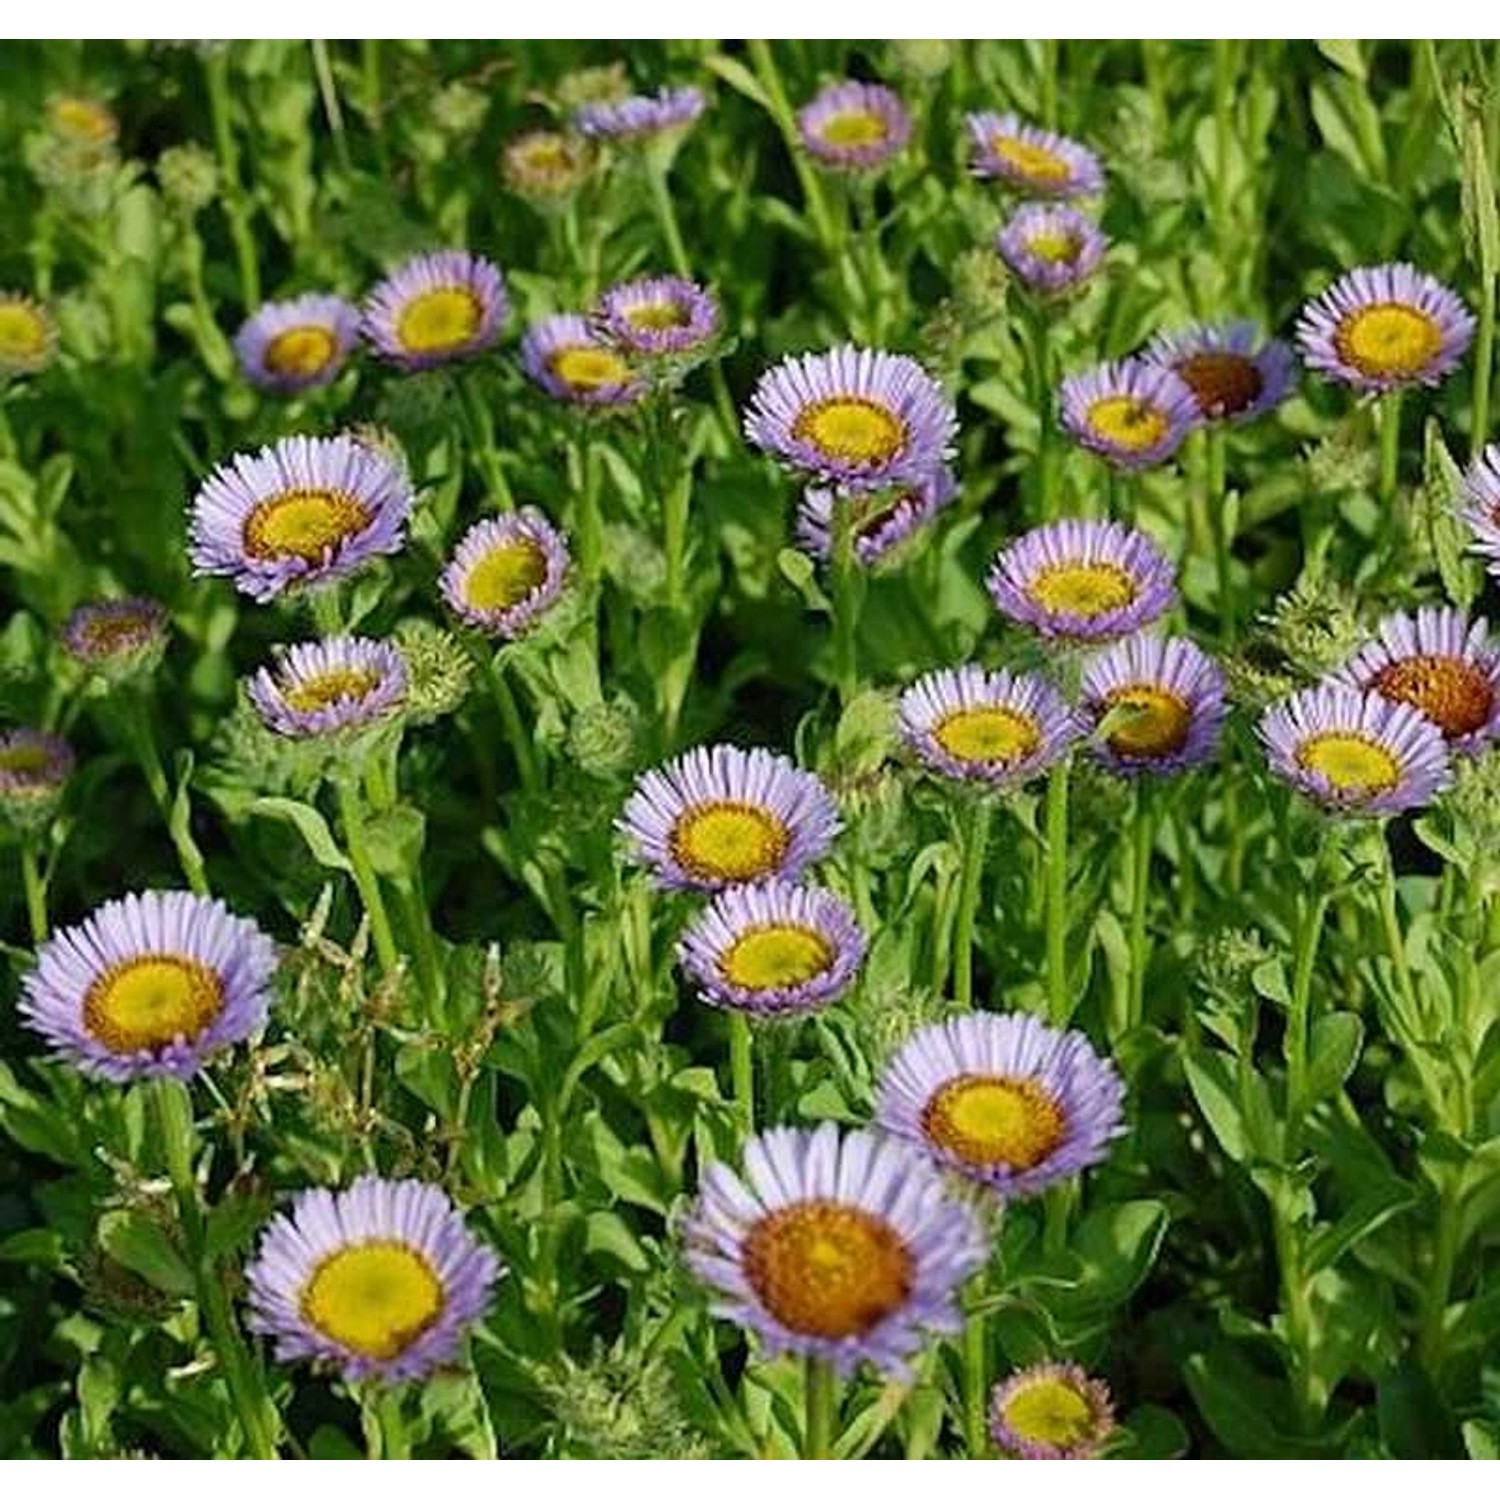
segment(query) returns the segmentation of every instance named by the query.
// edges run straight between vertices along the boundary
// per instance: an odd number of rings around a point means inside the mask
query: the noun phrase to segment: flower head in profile
[[[954,404],[935,379],[910,357],[845,345],[826,352],[791,356],[763,373],[753,392],[744,425],[749,442],[809,477],[856,492],[922,481],[950,456],[958,424]]]
[[[36,967],[23,979],[22,1020],[48,1042],[55,1054],[89,1076],[119,1083],[154,1076],[191,1077],[217,1052],[258,1032],[265,1024],[272,997],[271,980],[277,965],[276,947],[254,922],[235,916],[220,900],[185,892],[152,890],[107,902],[78,925],[58,931],[38,952]]]
[[[0,290],[0,378],[35,374],[47,368],[55,357],[58,340],[56,324],[44,305],[21,293]]]
[[[246,685],[249,700],[268,729],[287,738],[306,739],[368,729],[387,720],[402,707],[408,687],[408,668],[400,650],[388,642],[353,636],[337,636],[296,644],[281,652],[272,666],[260,668]]]
[[[987,583],[994,602],[1005,616],[1052,639],[1097,643],[1132,634],[1161,617],[1177,600],[1175,573],[1170,560],[1147,535],[1117,522],[1067,520],[1031,529],[997,553]]]
[[[198,575],[231,577],[241,592],[266,603],[292,588],[318,584],[348,575],[377,555],[397,553],[404,544],[406,523],[414,500],[405,465],[353,438],[343,435],[330,438],[293,436],[253,454],[239,454],[215,470],[193,499],[189,526],[191,559]]]
[[[1121,775],[1168,774],[1199,764],[1215,753],[1226,717],[1225,678],[1222,669],[1192,641],[1182,637],[1160,637],[1141,634],[1123,639],[1094,658],[1085,666],[1082,682],[1082,708],[1099,735],[1092,743],[1093,753],[1109,769]]]
[[[864,567],[873,567],[897,551],[931,522],[957,496],[958,486],[950,469],[942,465],[920,481],[866,494],[842,496],[825,487],[807,487],[795,515],[798,547],[816,560],[826,562],[834,555],[835,506],[852,506],[855,511],[853,539],[855,560]]]
[[[797,133],[805,150],[826,167],[843,170],[870,170],[883,165],[907,146],[911,132],[911,118],[899,95],[883,85],[847,80],[827,85],[797,113]]]
[[[472,357],[490,347],[498,337],[510,306],[499,266],[484,258],[459,249],[420,254],[403,263],[368,294],[362,311],[363,334],[381,355],[405,370],[420,370]]]
[[[827,1122],[814,1130],[776,1128],[750,1139],[739,1174],[722,1161],[709,1165],[684,1229],[685,1259],[714,1297],[714,1312],[755,1334],[766,1354],[794,1353],[827,1361],[846,1375],[865,1362],[899,1375],[934,1336],[957,1332],[961,1325],[956,1294],[987,1257],[986,1238],[973,1211],[950,1195],[940,1174],[903,1143],[865,1130],[844,1135]]]
[[[1358,692],[1342,684],[1327,683],[1301,691],[1268,707],[1257,729],[1272,773],[1326,809],[1339,813],[1374,816],[1398,813],[1428,804],[1451,780],[1451,758],[1442,730],[1419,709],[1404,701],[1392,701],[1376,692]]]
[[[623,142],[637,141],[685,129],[697,120],[706,107],[707,101],[702,91],[693,85],[674,88],[662,88],[652,95],[640,95],[617,99],[601,99],[581,104],[574,113],[574,125],[587,137]]]
[[[660,886],[711,891],[773,878],[792,880],[826,853],[840,827],[836,805],[822,782],[781,755],[763,749],[718,745],[693,749],[640,777],[616,824],[636,862],[651,870]]]
[[[1170,369],[1191,389],[1201,421],[1240,423],[1251,421],[1282,403],[1292,391],[1297,375],[1296,359],[1289,345],[1278,339],[1263,339],[1258,326],[1251,322],[1237,321],[1224,324],[1199,325],[1183,331],[1156,335],[1143,355],[1148,362]]]
[[[554,399],[587,406],[621,406],[634,404],[646,393],[647,386],[623,353],[604,340],[585,318],[571,313],[544,318],[530,327],[521,345],[521,359],[526,375]]]
[[[44,825],[56,810],[64,788],[75,767],[75,754],[67,742],[55,734],[29,726],[0,732],[0,821],[16,829],[31,830]]]
[[[466,1334],[483,1317],[501,1268],[498,1258],[466,1226],[461,1212],[440,1188],[428,1183],[366,1175],[341,1192],[318,1187],[303,1192],[267,1226],[247,1270],[251,1329],[273,1339],[276,1356],[281,1362],[309,1361],[336,1369],[349,1382],[372,1380],[393,1384],[419,1379],[459,1358]]]
[[[570,557],[563,537],[537,509],[526,506],[519,511],[478,521],[463,537],[439,579],[439,588],[450,608],[466,622],[489,635],[512,640],[523,634],[557,601],[567,576]]]
[[[721,317],[717,298],[695,283],[680,276],[646,276],[616,285],[602,296],[593,321],[601,336],[628,356],[639,359],[682,358],[702,353],[720,332]]]
[[[244,376],[258,387],[281,393],[293,393],[326,385],[336,377],[359,342],[360,311],[340,296],[313,293],[286,301],[263,304],[241,327],[233,342]]]
[[[923,763],[941,777],[1003,788],[1016,787],[1044,773],[1067,752],[1081,731],[1077,715],[1046,679],[1035,673],[990,672],[974,662],[954,669],[938,669],[919,678],[899,696],[897,714],[902,736]]]
[[[983,1013],[963,1015],[918,1029],[891,1060],[880,1083],[876,1111],[878,1126],[912,1143],[945,1168],[1011,1197],[1030,1196],[1103,1160],[1123,1126],[1123,1084],[1112,1062],[1098,1055],[1083,1032],[1053,1029],[1032,1015]]]
[[[997,235],[996,249],[1012,275],[1037,296],[1056,296],[1077,289],[1102,265],[1108,242],[1095,223],[1084,214],[1065,204],[1028,203],[1020,207]]]
[[[1435,278],[1404,262],[1353,269],[1304,305],[1295,333],[1304,360],[1310,367],[1361,392],[1377,394],[1416,385],[1435,386],[1458,365],[1472,340],[1477,323],[1461,299]]]
[[[1049,199],[1072,199],[1097,195],[1104,190],[1104,172],[1098,156],[1076,140],[1019,120],[1015,115],[981,111],[965,117],[971,145],[971,171],[977,177],[999,181],[1021,195]]]
[[[103,676],[121,679],[153,670],[160,660],[168,639],[169,621],[166,609],[154,599],[138,596],[87,602],[74,609],[60,631],[62,646],[75,660]]]
[[[1104,1382],[1090,1377],[1077,1364],[1048,1362],[1025,1367],[994,1387],[990,1400],[990,1433],[999,1449],[1011,1458],[1038,1460],[1090,1459],[1096,1457],[1116,1425],[1110,1390]]]
[[[1060,389],[1061,425],[1077,443],[1120,469],[1131,470],[1153,466],[1170,458],[1200,421],[1198,403],[1191,387],[1174,371],[1141,358],[1103,364],[1065,378]]]
[[[1465,473],[1457,512],[1460,520],[1468,527],[1472,537],[1472,551],[1485,559],[1487,569],[1492,576],[1500,577],[1500,444],[1488,444]]]

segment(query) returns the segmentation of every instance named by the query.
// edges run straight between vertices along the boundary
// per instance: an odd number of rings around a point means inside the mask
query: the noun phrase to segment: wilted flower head
[[[84,603],[76,608],[62,627],[61,642],[70,655],[103,676],[120,679],[155,670],[165,648],[169,625],[167,611],[158,601],[141,596]]]
[[[41,826],[53,815],[64,787],[75,766],[75,756],[70,746],[59,736],[35,728],[23,727],[0,733],[0,820],[16,828],[29,829]]]
[[[500,166],[502,178],[512,191],[535,202],[545,204],[560,202],[572,196],[589,176],[593,165],[593,155],[586,141],[552,130],[534,130],[515,137],[506,144],[501,153]]]
[[[188,215],[199,212],[214,200],[219,190],[218,169],[213,155],[201,146],[190,143],[167,147],[157,159],[155,169],[158,182],[166,199]]]

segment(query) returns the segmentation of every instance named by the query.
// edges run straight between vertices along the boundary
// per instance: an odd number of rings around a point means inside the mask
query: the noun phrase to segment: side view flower
[[[804,492],[796,513],[796,533],[799,546],[814,559],[826,562],[833,557],[834,506],[853,505],[857,512],[853,528],[854,558],[863,566],[872,567],[902,547],[955,499],[959,489],[950,469],[941,466],[919,482],[861,496],[841,496],[828,488],[808,487]]]
[[[1226,323],[1201,325],[1178,332],[1157,334],[1143,354],[1148,362],[1171,370],[1192,392],[1201,421],[1241,423],[1251,421],[1277,406],[1293,391],[1297,373],[1296,359],[1289,345],[1278,339],[1263,339],[1258,326],[1245,320]]]
[[[390,643],[360,637],[342,636],[297,644],[282,653],[272,667],[261,667],[246,685],[250,701],[267,727],[285,737],[303,739],[368,728],[388,717],[400,707],[406,694],[408,674],[402,653]]]
[[[560,400],[591,406],[627,405],[639,399],[647,389],[622,353],[609,346],[580,315],[562,314],[543,319],[528,330],[521,345],[521,363],[528,377],[548,394]]]
[[[976,112],[965,118],[972,150],[970,171],[977,177],[995,180],[1023,195],[1043,198],[1068,199],[1087,197],[1102,192],[1105,172],[1097,155],[1082,144],[1061,134],[1024,122],[1012,113]]]

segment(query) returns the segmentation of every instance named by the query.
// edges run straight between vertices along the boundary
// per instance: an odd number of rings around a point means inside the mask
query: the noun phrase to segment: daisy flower
[[[354,636],[335,636],[312,642],[299,643],[280,653],[273,666],[260,668],[247,685],[248,697],[265,726],[281,736],[297,739],[313,738],[367,728],[390,717],[404,702],[408,686],[408,669],[402,653],[391,643]]]
[[[0,378],[38,373],[51,364],[56,352],[58,336],[55,323],[50,314],[40,303],[20,293],[0,290]]]
[[[965,117],[971,144],[971,171],[976,177],[997,180],[1021,194],[1044,198],[1069,199],[1098,195],[1104,188],[1104,172],[1097,154],[1073,139],[1019,120],[1015,115],[980,112]]]
[[[1152,466],[1171,458],[1200,420],[1198,402],[1191,387],[1172,370],[1138,357],[1102,364],[1064,379],[1060,389],[1061,426],[1082,446],[1118,468],[1130,470]]]
[[[469,624],[489,635],[515,640],[557,601],[564,584],[571,560],[563,537],[536,508],[524,507],[515,513],[483,519],[468,530],[439,578],[439,588],[450,608]]]
[[[1042,296],[1053,296],[1076,289],[1102,265],[1108,241],[1092,220],[1069,205],[1032,203],[1021,206],[996,236],[996,250],[1010,271],[1030,292]]]
[[[76,766],[76,757],[68,743],[57,735],[28,726],[0,732],[0,800],[9,816],[49,810]]]
[[[1250,421],[1279,405],[1290,394],[1296,378],[1296,359],[1289,345],[1278,339],[1262,339],[1259,328],[1253,322],[1237,321],[1219,325],[1198,325],[1181,332],[1158,334],[1143,354],[1145,361],[1171,370],[1192,392],[1201,421],[1242,423]]]
[[[584,318],[573,313],[546,317],[530,327],[521,344],[521,362],[528,377],[548,394],[557,399],[590,406],[628,405],[638,400],[647,389],[622,353],[606,344]]]
[[[656,94],[592,101],[580,105],[574,115],[574,124],[585,136],[620,141],[635,141],[686,128],[698,119],[706,107],[706,98],[701,90],[691,85],[677,88],[661,88]]]
[[[1492,576],[1500,577],[1500,444],[1488,444],[1465,473],[1458,511],[1459,517],[1470,530],[1472,537],[1472,551],[1485,559],[1488,570]]]
[[[166,646],[169,627],[168,611],[157,601],[143,596],[88,602],[72,610],[59,635],[64,649],[78,662],[108,675],[131,672],[156,664]]]
[[[242,371],[251,383],[273,392],[291,393],[326,385],[338,375],[358,342],[360,327],[359,309],[338,296],[311,293],[290,300],[263,304],[242,326],[233,343]]]
[[[1039,1460],[1089,1459],[1095,1457],[1116,1426],[1109,1387],[1102,1381],[1092,1378],[1077,1364],[1049,1362],[1025,1367],[994,1387],[990,1401],[990,1432],[997,1446],[1011,1458]]]
[[[602,337],[628,355],[643,358],[680,357],[700,352],[717,336],[720,326],[720,312],[716,297],[693,282],[679,276],[647,276],[614,286],[603,295],[595,314],[595,324]]]
[[[867,495],[840,497],[827,488],[810,487],[805,490],[795,515],[798,547],[816,560],[826,562],[833,557],[834,506],[853,505],[858,510],[854,525],[854,556],[862,566],[872,567],[895,551],[953,501],[959,490],[951,471],[945,465],[915,483]]]
[[[804,148],[825,166],[847,170],[867,170],[881,166],[905,147],[911,135],[911,119],[901,99],[894,91],[882,85],[853,81],[843,81],[827,85],[797,113],[797,131]]]
[[[382,356],[406,370],[425,369],[478,354],[496,341],[510,306],[499,267],[484,258],[458,249],[416,255],[400,266],[371,290],[362,309],[363,334]]]

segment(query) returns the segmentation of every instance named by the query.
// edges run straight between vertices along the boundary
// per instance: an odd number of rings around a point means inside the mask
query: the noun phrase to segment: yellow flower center
[[[403,348],[413,353],[424,354],[457,348],[471,340],[480,329],[484,309],[478,297],[467,286],[436,287],[418,295],[403,307],[396,321],[397,339]]]
[[[812,928],[789,924],[753,928],[736,940],[720,959],[720,970],[729,982],[748,990],[791,989],[804,984],[827,971],[834,959],[834,948],[823,934]]]
[[[192,1042],[214,1021],[223,1006],[223,985],[218,972],[198,960],[174,954],[154,954],[130,959],[113,967],[94,981],[84,999],[83,1022],[88,1033],[111,1051],[122,1054],[159,1049],[179,1038]]]
[[[554,375],[565,384],[577,390],[588,392],[625,384],[630,378],[629,367],[623,358],[611,350],[584,345],[562,348],[549,357],[549,365]]]
[[[1400,763],[1394,754],[1382,745],[1360,734],[1348,732],[1329,732],[1309,738],[1296,750],[1296,759],[1304,769],[1321,775],[1337,790],[1366,797],[1387,791],[1397,786],[1401,777]]]
[[[1061,563],[1042,569],[1027,587],[1028,596],[1040,607],[1052,613],[1068,613],[1091,618],[1126,607],[1136,598],[1137,586],[1128,572],[1112,563],[1096,562]]]
[[[626,311],[625,319],[632,327],[642,330],[668,330],[688,326],[689,316],[686,309],[675,302],[661,302],[638,305]]]
[[[1027,240],[1026,247],[1030,253],[1040,259],[1053,264],[1070,264],[1078,258],[1083,242],[1079,235],[1065,230],[1038,230]]]
[[[887,138],[886,122],[878,113],[866,110],[851,110],[829,117],[820,128],[822,139],[830,145],[842,147],[861,147],[879,144]]]
[[[1176,753],[1186,744],[1192,720],[1188,704],[1179,695],[1153,685],[1140,684],[1117,689],[1107,697],[1111,728],[1107,736],[1108,746],[1118,755],[1130,757],[1163,757]]]
[[[1035,1079],[962,1074],[944,1083],[925,1104],[923,1126],[931,1141],[973,1166],[1003,1166],[1015,1171],[1027,1171],[1050,1157],[1064,1139],[1066,1124],[1062,1109],[1051,1093]]]
[[[564,136],[549,133],[532,137],[521,143],[514,149],[513,160],[519,171],[543,178],[554,178],[571,172],[577,166],[577,157]]]
[[[1065,1450],[1073,1449],[1093,1437],[1096,1424],[1095,1412],[1086,1397],[1067,1381],[1054,1377],[1044,1377],[1022,1385],[1004,1402],[1004,1421],[1023,1440]]]
[[[358,534],[372,522],[370,510],[351,494],[325,489],[290,490],[259,503],[246,518],[242,536],[246,551],[254,558],[267,559],[296,556],[310,562],[321,561],[338,543]]]
[[[1458,738],[1477,732],[1488,722],[1494,706],[1494,691],[1484,673],[1459,657],[1417,656],[1390,663],[1376,675],[1371,686],[1384,697],[1411,704],[1436,723],[1448,738]]]
[[[285,690],[283,696],[287,705],[298,712],[311,713],[341,702],[362,700],[380,683],[379,673],[366,668],[340,667],[308,678]]]
[[[781,867],[789,842],[789,830],[772,812],[751,803],[725,801],[702,804],[681,813],[668,838],[675,861],[699,880],[739,883],[773,874]]]
[[[86,144],[103,145],[113,139],[118,131],[115,117],[106,107],[94,101],[70,97],[65,97],[52,102],[51,113],[53,125],[60,132]]]
[[[45,317],[37,307],[20,300],[0,301],[0,361],[32,361],[45,356],[50,340],[50,326]]]
[[[746,1277],[760,1302],[783,1327],[809,1337],[839,1339],[865,1334],[902,1306],[909,1296],[913,1273],[912,1256],[901,1237],[886,1221],[863,1209],[826,1200],[813,1200],[778,1209],[755,1223],[746,1236],[741,1257]]]
[[[336,1250],[318,1265],[300,1296],[302,1315],[325,1336],[358,1354],[372,1359],[389,1360],[401,1354],[440,1317],[445,1303],[443,1283],[430,1263],[412,1247],[396,1240],[376,1240]]]
[[[43,774],[49,766],[50,757],[45,747],[24,742],[0,750],[0,769],[21,778],[34,778]]]
[[[1242,354],[1223,351],[1205,351],[1187,357],[1175,366],[1175,373],[1191,388],[1201,414],[1212,417],[1232,416],[1249,409],[1263,392],[1264,380],[1254,360]]]
[[[946,716],[933,730],[933,737],[947,753],[962,762],[985,764],[1010,764],[1033,754],[1040,745],[1041,737],[1035,718],[1000,705],[960,709]]]
[[[464,596],[467,603],[477,611],[490,612],[509,610],[521,602],[545,581],[547,574],[546,553],[533,539],[518,537],[494,546],[471,569],[464,581]]]
[[[900,452],[907,440],[905,424],[895,413],[871,400],[858,397],[837,397],[818,402],[801,411],[793,426],[793,436],[816,447],[824,456],[858,464],[871,464],[887,461]]]
[[[1432,316],[1412,305],[1391,302],[1372,305],[1351,313],[1334,333],[1334,343],[1341,358],[1365,376],[1373,378],[1409,378],[1419,376],[1438,353],[1443,343],[1441,328]]]
[[[1071,168],[1062,157],[1048,148],[1013,137],[995,136],[990,141],[990,150],[1019,175],[1050,187],[1064,183],[1071,177]]]
[[[1086,420],[1097,436],[1114,447],[1132,452],[1145,451],[1162,441],[1170,432],[1170,422],[1166,413],[1160,408],[1131,396],[1110,396],[1094,402],[1087,409]]]
[[[316,376],[326,368],[337,352],[337,340],[329,329],[320,325],[307,325],[288,329],[274,337],[267,347],[264,356],[264,366],[278,376],[306,379]]]

